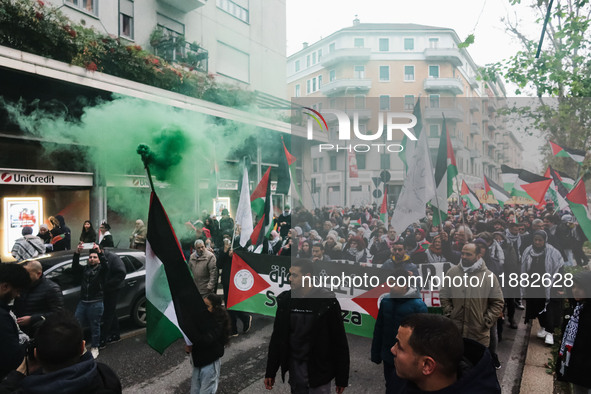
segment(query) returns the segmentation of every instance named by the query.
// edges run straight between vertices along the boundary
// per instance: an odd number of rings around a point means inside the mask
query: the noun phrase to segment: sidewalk
[[[537,318],[531,325],[529,336],[529,343],[527,347],[527,353],[519,393],[524,394],[553,394],[554,379],[552,375],[547,373],[547,368],[545,365],[551,356],[551,347],[545,345],[543,340],[539,339],[536,335],[540,328]]]

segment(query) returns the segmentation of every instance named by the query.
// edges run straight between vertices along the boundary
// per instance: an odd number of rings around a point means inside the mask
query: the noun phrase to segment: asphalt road
[[[190,387],[191,367],[188,357],[184,352],[182,340],[172,345],[161,355],[147,345],[145,330],[136,330],[128,328],[120,342],[113,344],[101,351],[98,360],[109,365],[118,373],[126,394],[131,393],[188,393]],[[263,385],[267,348],[271,333],[273,318],[255,315],[251,331],[232,340],[222,360],[219,394],[255,394],[267,392]],[[519,330],[513,330],[506,326],[503,339],[499,345],[498,351],[502,366],[497,375],[505,393],[518,393],[527,343],[526,339],[529,328],[522,321],[522,311],[518,311],[516,318],[520,321]],[[348,335],[351,358],[350,385],[347,389],[346,393],[379,393],[384,391],[383,371],[381,365],[374,364],[368,359],[372,339]],[[281,382],[279,375],[272,393],[283,394],[289,393],[289,384]]]

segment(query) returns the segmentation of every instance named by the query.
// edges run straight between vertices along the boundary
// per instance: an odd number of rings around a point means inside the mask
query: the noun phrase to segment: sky
[[[524,30],[530,38],[538,40],[541,32],[541,26],[534,23],[537,16],[533,10],[523,5],[511,6],[508,0],[414,0],[410,1],[358,0],[286,0],[287,10],[287,56],[301,50],[303,42],[313,43],[342,28],[351,26],[356,14],[361,23],[413,23],[454,29],[462,41],[470,34],[475,34],[475,42],[467,49],[477,65],[484,65],[506,59],[520,49],[518,42],[507,34],[501,18],[508,18],[513,21],[518,21],[520,28]],[[539,138],[525,137],[516,133],[524,147],[524,168],[532,170],[541,170],[538,158]],[[514,96],[514,86],[507,85],[507,96]]]

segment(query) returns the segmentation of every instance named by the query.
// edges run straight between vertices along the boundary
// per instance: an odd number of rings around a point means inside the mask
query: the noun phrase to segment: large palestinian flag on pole
[[[533,173],[526,170],[522,170],[515,181],[511,195],[531,199],[539,204],[543,199],[552,181],[553,180]]]
[[[436,211],[433,212],[433,225],[437,226],[447,219],[448,199],[453,192],[453,179],[458,173],[455,156],[453,150],[450,137],[447,129],[445,117],[444,116],[435,169],[436,199],[431,200],[431,204]]]
[[[586,191],[584,183],[581,179],[567,195],[566,198],[573,213],[586,237],[591,240],[591,214],[589,211]]]
[[[481,208],[481,204],[477,196],[468,186],[465,181],[466,180],[462,180],[462,185],[460,195],[461,193],[461,198],[467,203],[469,208],[472,210],[476,210]]]
[[[581,164],[584,160],[586,155],[586,151],[561,146],[553,142],[549,141],[552,151],[552,155],[559,157],[569,157],[579,164]]]
[[[262,251],[263,243],[266,237],[267,239],[273,227],[273,205],[271,199],[271,182],[269,177],[267,186],[265,201],[263,209],[263,214],[261,218],[254,229],[251,235],[251,244],[256,248],[254,249],[258,252]]]
[[[484,181],[485,193],[491,196],[498,202],[501,207],[503,207],[505,202],[511,198],[509,194],[500,186],[491,180],[484,174]]]
[[[553,180],[548,190],[548,193],[555,205],[555,209],[560,210],[567,208],[569,206],[566,200],[566,196],[569,190],[565,186],[560,178],[560,176],[550,165],[545,172],[544,176]]]
[[[267,188],[270,183],[269,182],[271,167],[268,168],[255,189],[251,195],[250,202],[251,200],[251,207],[257,218],[261,218],[263,214],[265,202],[265,198],[267,193]]]
[[[161,354],[171,344],[184,335],[189,342],[194,343],[201,335],[201,331],[210,331],[215,323],[207,309],[193,281],[191,273],[185,259],[180,245],[163,207],[156,194],[152,192],[151,197],[148,221],[146,254],[147,342],[153,348]]]

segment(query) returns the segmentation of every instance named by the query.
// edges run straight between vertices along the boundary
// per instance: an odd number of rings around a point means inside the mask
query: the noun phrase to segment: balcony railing
[[[208,51],[194,43],[186,43],[182,37],[167,36],[152,44],[155,54],[172,63],[177,63],[192,70],[196,70],[206,73],[208,72]]]
[[[370,48],[341,48],[343,49],[338,49],[323,55],[321,61],[321,66],[326,67],[332,66],[338,63],[350,61],[364,62],[369,60],[371,52]]]
[[[162,3],[173,7],[174,8],[184,12],[188,12],[205,5],[208,0],[158,0]]]
[[[427,48],[424,52],[427,61],[433,61],[437,62],[441,61],[445,62],[449,62],[459,68],[462,64],[462,58],[459,49],[455,48]]]
[[[357,93],[366,92],[370,90],[372,85],[372,79],[338,79],[322,85],[320,89],[322,94],[329,96],[333,96],[338,94]]]
[[[430,77],[424,80],[424,87],[425,91],[430,92],[448,91],[449,92],[456,95],[463,94],[464,92],[464,86],[462,81],[458,79],[454,78],[434,78]]]

